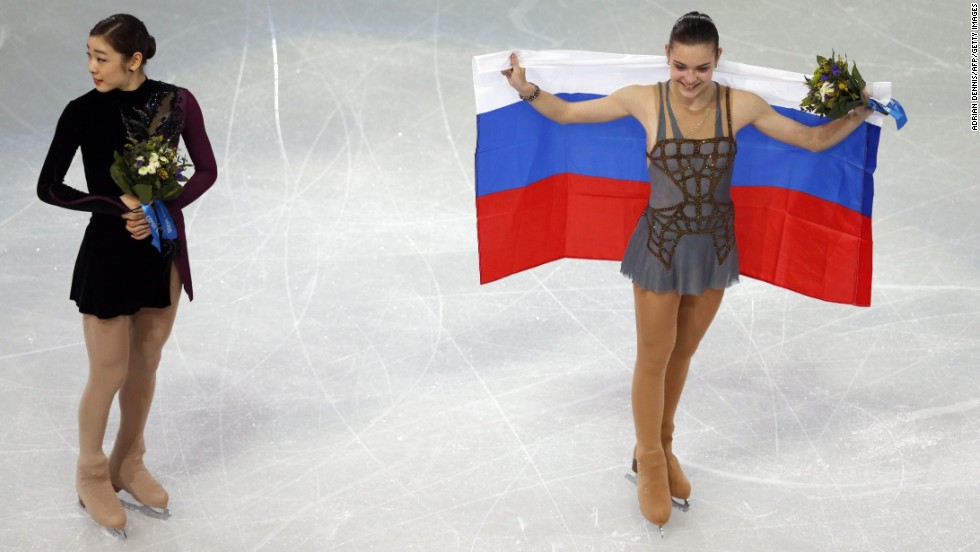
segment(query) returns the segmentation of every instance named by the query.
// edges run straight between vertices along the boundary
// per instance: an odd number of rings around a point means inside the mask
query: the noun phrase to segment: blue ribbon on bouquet
[[[895,118],[897,129],[901,129],[907,122],[907,116],[903,107],[898,101],[894,99],[890,100],[887,104],[883,104],[873,98],[869,98],[869,107],[878,112],[886,115],[890,115]]]
[[[159,251],[161,251],[161,238],[170,240],[177,239],[177,233],[175,224],[165,204],[161,201],[155,201],[151,204],[140,204],[148,222],[151,231],[152,241],[152,245]]]

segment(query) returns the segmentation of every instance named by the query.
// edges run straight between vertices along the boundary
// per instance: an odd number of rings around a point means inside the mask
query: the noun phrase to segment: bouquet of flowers
[[[164,203],[178,197],[183,190],[182,183],[187,181],[184,171],[192,165],[159,135],[154,135],[143,141],[130,137],[122,152],[114,152],[114,162],[110,168],[110,175],[123,192],[136,196],[139,200],[150,227],[153,245],[161,252],[160,238],[171,240],[176,239],[177,235],[175,225]]]
[[[868,105],[868,101],[861,95],[866,85],[855,63],[852,67],[846,57],[832,53],[830,59],[817,55],[818,66],[811,77],[804,77],[809,92],[801,103],[801,110],[834,119],[845,116],[850,110],[861,105]]]
[[[907,116],[902,105],[896,100],[891,98],[886,105],[873,98],[864,98],[863,93],[866,83],[855,64],[851,65],[845,57],[832,52],[831,58],[817,56],[818,66],[811,77],[804,77],[808,91],[800,106],[801,110],[833,119],[841,118],[857,106],[865,105],[878,112],[895,118],[897,128],[901,129],[907,122]]]
[[[110,175],[123,192],[138,197],[141,203],[148,204],[153,200],[169,201],[178,197],[182,190],[182,184],[188,179],[182,172],[192,165],[168,143],[159,134],[141,142],[131,137],[122,152],[114,152],[115,161],[110,169]]]

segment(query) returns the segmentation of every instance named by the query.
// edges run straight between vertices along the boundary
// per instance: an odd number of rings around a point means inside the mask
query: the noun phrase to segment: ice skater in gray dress
[[[772,138],[816,152],[834,146],[862,124],[872,110],[859,106],[846,117],[812,128],[781,115],[756,94],[723,86],[711,81],[722,52],[716,27],[707,15],[692,11],[676,21],[665,49],[671,76],[666,83],[627,86],[606,97],[582,102],[565,102],[528,81],[516,55],[511,56],[512,68],[503,72],[511,86],[542,115],[560,124],[602,122],[632,116],[644,126],[647,139],[647,157],[651,186],[650,202],[637,224],[624,255],[621,271],[633,280],[637,343],[637,356],[632,385],[632,407],[637,441],[633,457],[641,513],[662,530],[675,505],[685,510],[692,488],[671,448],[675,414],[692,357],[719,308],[725,289],[738,281],[738,256],[734,233],[734,213],[729,191],[736,148],[735,134],[748,124]]]

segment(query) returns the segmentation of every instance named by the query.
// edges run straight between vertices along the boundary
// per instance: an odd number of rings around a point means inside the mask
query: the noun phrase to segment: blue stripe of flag
[[[733,186],[773,186],[809,194],[871,217],[873,180],[880,128],[866,123],[867,132],[854,132],[836,146],[822,152],[812,152],[771,139],[751,126],[743,128],[737,136],[738,149],[733,176]],[[780,113],[809,126],[815,126],[827,122],[822,117],[787,108],[773,107]]]
[[[569,173],[622,180],[649,181],[644,156],[645,140],[643,127],[632,117],[601,124],[557,124],[536,113],[529,104],[522,102],[478,115],[478,139],[476,157],[477,196],[522,187],[558,174]],[[580,101],[602,97],[594,94],[558,94],[569,101]]]
[[[535,113],[533,107],[522,102],[478,115],[478,139],[476,157],[477,196],[523,187],[552,176],[567,173],[621,180],[648,181],[644,151],[646,147],[644,128],[634,119],[630,117],[608,123],[559,125]],[[868,125],[868,133],[855,132],[835,147],[820,153],[811,152],[770,139],[751,126],[743,129],[737,137],[739,151],[736,160],[733,185],[772,186],[803,192],[838,204],[869,217],[871,213],[872,175],[875,165],[880,127]],[[791,109],[775,107],[781,113],[811,127],[823,123],[823,118]],[[571,102],[601,97],[593,94],[558,94]]]

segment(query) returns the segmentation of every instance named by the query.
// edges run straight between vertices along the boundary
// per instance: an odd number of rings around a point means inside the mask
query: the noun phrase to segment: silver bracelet
[[[524,96],[519,94],[519,98],[523,101],[527,102],[531,102],[536,99],[539,95],[541,91],[540,87],[538,85],[529,82],[529,84],[532,84],[535,88],[534,92],[528,96]]]

